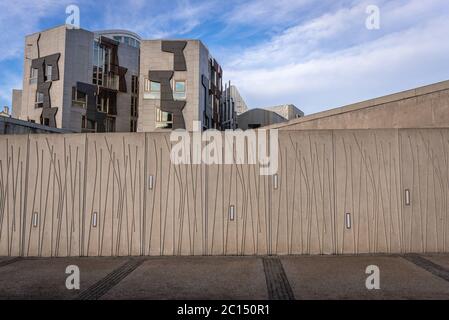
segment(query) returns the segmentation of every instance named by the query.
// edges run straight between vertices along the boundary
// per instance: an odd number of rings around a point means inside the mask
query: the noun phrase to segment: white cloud
[[[2,43],[2,52],[0,56],[0,62],[8,59],[15,58],[23,52],[24,35],[36,32],[38,25],[42,18],[47,17],[60,11],[61,17],[61,25],[66,21],[65,7],[71,2],[68,0],[41,0],[37,1],[29,0],[22,0],[20,1],[0,1],[0,18],[2,29],[0,36],[0,43]]]
[[[165,3],[158,1],[151,1],[133,0],[128,2],[118,1],[115,2],[105,8],[105,16],[103,25],[107,25],[107,28],[116,28],[132,30],[145,38],[165,38],[187,34],[204,22],[205,18],[213,16],[211,14],[217,6],[217,2],[213,1],[194,3],[188,0],[178,0],[174,3],[170,3],[170,7],[162,5]],[[122,13],[117,16],[117,12]],[[164,7],[156,7],[160,5]]]
[[[235,7],[226,14],[225,13],[224,18],[229,25],[251,25],[256,27],[262,24],[265,25],[269,24],[272,25],[278,23],[285,23],[289,21],[297,15],[299,10],[312,2],[314,0],[279,0],[275,1],[257,0],[251,0],[249,1],[245,1]]]
[[[382,27],[381,31],[369,31],[364,28],[366,15],[363,5],[357,4],[297,25],[259,45],[245,50],[227,59],[224,64],[225,76],[237,85],[251,107],[288,103],[294,103],[308,114],[326,109],[434,82],[449,79],[449,43],[447,39],[449,28],[449,6],[445,0],[432,0],[423,4],[417,0],[411,0],[393,5],[389,2],[378,2],[381,7]]]
[[[36,32],[42,19],[61,12],[61,25],[65,22],[66,17],[65,10],[66,5],[71,2],[68,0],[41,0],[37,1],[31,0],[21,0],[19,1],[0,1],[0,23],[2,30],[0,33],[0,42],[2,46],[0,58],[0,63],[4,64],[0,72],[0,101],[5,104],[11,104],[11,100],[12,88],[22,88],[22,70],[16,70],[12,73],[12,69],[9,65],[10,62],[21,63],[23,55],[24,36]]]

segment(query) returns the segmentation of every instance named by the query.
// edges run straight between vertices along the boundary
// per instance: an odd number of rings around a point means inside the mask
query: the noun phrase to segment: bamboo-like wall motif
[[[449,129],[392,130],[349,130],[287,131],[279,132],[279,168],[277,177],[259,175],[259,165],[236,164],[232,165],[173,165],[170,160],[170,135],[166,133],[93,134],[0,136],[0,256],[55,256],[201,255],[338,254],[428,252],[448,252],[449,244],[448,198],[449,194]],[[230,214],[232,206],[235,214],[233,220]]]

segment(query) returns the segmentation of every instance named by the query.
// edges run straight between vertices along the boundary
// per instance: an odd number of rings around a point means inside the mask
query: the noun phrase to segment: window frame
[[[160,82],[152,81],[150,79],[146,78],[144,80],[144,90],[143,99],[148,100],[160,100],[161,98],[161,86]],[[153,90],[152,85],[153,84],[158,84],[159,86],[159,90]]]
[[[159,108],[155,108],[156,116],[155,120],[156,124],[156,128],[163,129],[172,129],[173,127],[173,115],[172,113],[163,111]],[[164,114],[167,114],[167,121],[163,119]],[[169,116],[170,118],[169,120],[168,118]]]
[[[186,80],[174,80],[173,83],[173,99],[177,101],[180,100],[186,100],[186,96],[187,86]],[[178,84],[176,83],[183,83],[184,87],[184,91],[177,91],[176,85]],[[182,96],[178,96],[178,94],[182,94]]]
[[[36,91],[35,98],[35,108],[43,108],[44,100],[44,94],[38,91]],[[38,97],[42,97],[42,100],[38,99]]]
[[[51,64],[47,64],[45,67],[45,80],[46,82],[50,82],[52,81],[53,67]],[[50,69],[50,73],[49,71]]]
[[[30,78],[29,83],[32,84],[36,84],[38,80],[38,76],[39,70],[38,68],[30,68]],[[35,76],[34,74],[35,72]]]
[[[88,95],[78,90],[77,89],[76,87],[72,87],[72,108],[73,106],[80,107],[86,109],[87,107],[88,99]],[[85,98],[85,101],[81,100],[78,99],[78,93],[80,93],[84,94]]]

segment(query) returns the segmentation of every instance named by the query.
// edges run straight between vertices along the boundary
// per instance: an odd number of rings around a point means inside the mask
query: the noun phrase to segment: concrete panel
[[[402,199],[401,203],[403,214],[403,240],[408,252],[445,252],[449,246],[448,231],[449,222],[448,211],[449,176],[449,134],[447,130],[402,130],[399,135],[401,146]],[[406,204],[405,193],[408,189],[410,193],[410,204]]]
[[[352,256],[337,257],[288,257],[282,258],[282,263],[287,274],[296,299],[300,300],[325,299],[447,299],[449,288],[446,281],[429,273],[400,257],[387,257],[377,256],[366,257],[362,256],[356,257]],[[368,276],[365,272],[369,265],[377,265],[380,270],[380,290],[367,290],[365,283]]]
[[[23,260],[0,268],[0,276],[1,280],[0,293],[0,299],[23,299],[28,300],[67,299],[72,299],[76,298],[80,291],[77,290],[68,290],[65,285],[68,276],[65,272],[68,265],[77,265],[80,270],[80,290],[85,290],[106,276],[115,269],[125,262],[122,258],[92,258],[88,259],[72,258],[61,258],[59,259],[54,259],[50,262],[41,259]]]
[[[270,126],[270,128],[278,128],[284,130],[336,129],[370,129],[393,128],[449,128],[449,81],[444,81],[430,85],[362,102],[345,106],[314,114],[298,119],[290,121],[286,123]]]
[[[279,133],[278,176],[260,176],[259,165],[237,164],[230,165],[204,164],[174,165],[170,159],[171,142],[169,133],[93,134],[0,136],[0,173],[0,255],[13,256],[62,257],[68,256],[191,255],[344,254],[376,253],[447,252],[449,224],[447,212],[449,188],[449,129],[397,130],[284,131]],[[405,190],[410,190],[410,205],[405,204]],[[234,218],[230,214],[230,208],[234,208]],[[347,213],[351,221],[347,226]]]
[[[153,258],[147,261],[107,293],[102,299],[125,299],[130,297],[141,300],[147,299],[180,300],[184,299],[195,300],[208,300],[249,299],[264,300],[268,298],[262,263],[259,259],[223,257],[214,259],[195,257],[178,259],[166,258]]]
[[[335,163],[335,193],[336,197],[335,212],[338,247],[341,253],[350,254],[356,254],[361,252],[378,253],[401,252],[405,249],[401,241],[401,220],[399,204],[400,198],[399,190],[400,182],[397,131],[393,130],[374,131],[370,130],[362,131],[334,131]],[[346,225],[349,213],[350,225]]]

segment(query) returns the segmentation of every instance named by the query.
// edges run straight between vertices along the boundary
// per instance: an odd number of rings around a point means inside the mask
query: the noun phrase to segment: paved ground
[[[283,299],[449,299],[449,255],[409,255],[405,256],[323,256],[261,257],[159,257],[137,258],[80,258],[28,259],[0,257],[0,299],[189,299],[261,299]],[[380,290],[367,290],[365,285],[366,277],[365,271],[368,265],[377,265],[380,270]],[[81,275],[80,290],[68,290],[65,285],[67,275],[65,271],[68,265],[75,265],[79,267]]]

